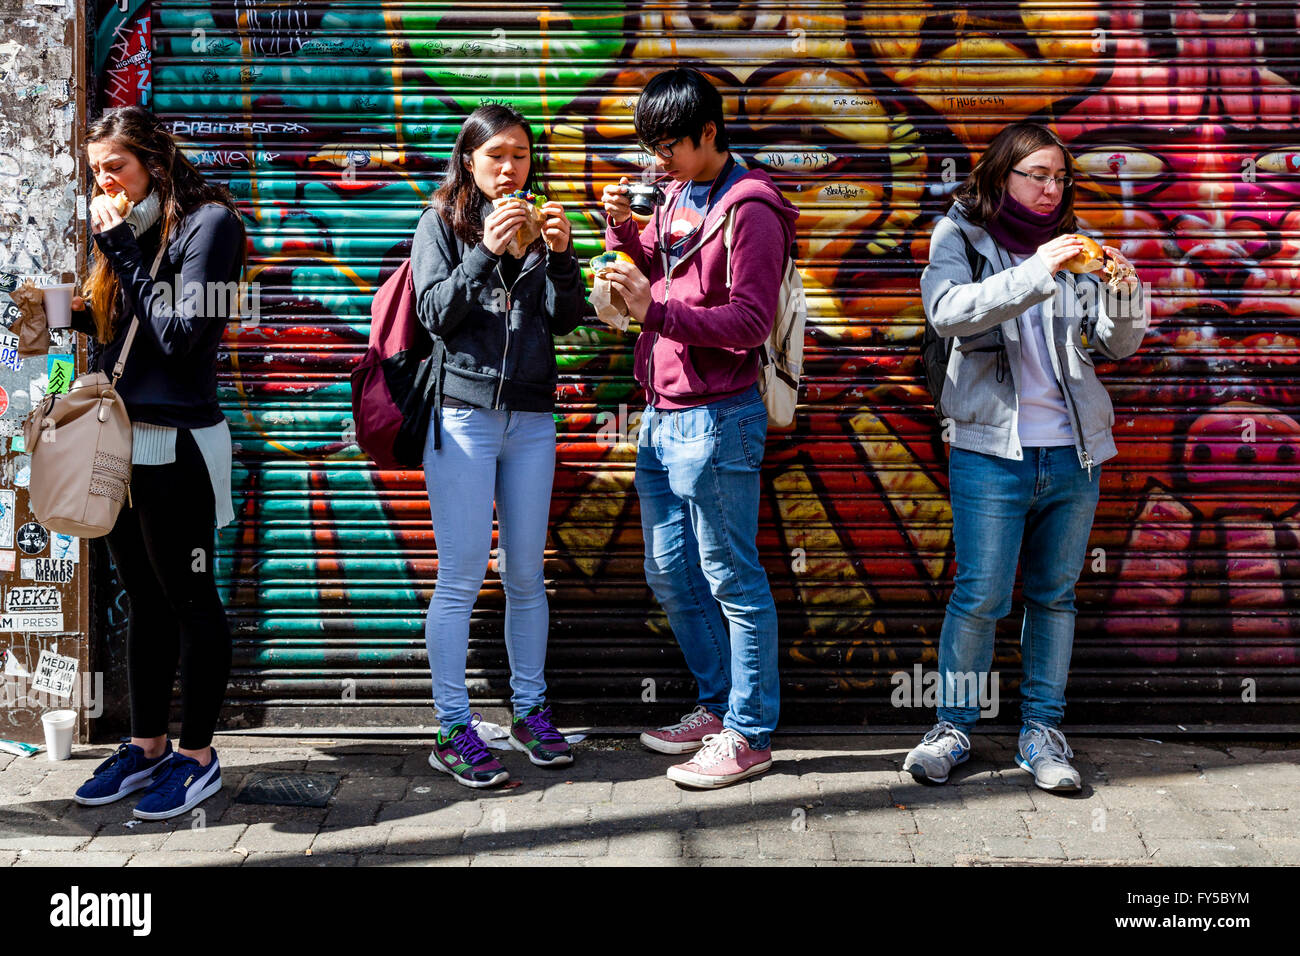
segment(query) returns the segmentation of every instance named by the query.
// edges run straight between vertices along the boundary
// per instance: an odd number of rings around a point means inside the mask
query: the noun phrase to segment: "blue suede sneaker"
[[[165,752],[160,756],[151,760],[145,757],[142,747],[124,743],[93,772],[93,776],[78,789],[74,797],[77,803],[86,806],[98,806],[114,802],[136,791],[149,787],[162,768],[173,756],[172,742],[168,741]]]
[[[138,818],[148,820],[161,820],[184,814],[221,789],[221,782],[219,761],[214,748],[211,763],[206,767],[200,766],[197,760],[177,753],[143,796],[132,813]]]

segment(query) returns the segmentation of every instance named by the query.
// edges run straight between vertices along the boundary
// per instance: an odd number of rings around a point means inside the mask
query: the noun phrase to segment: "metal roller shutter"
[[[1298,647],[1295,274],[1300,155],[1294,124],[1299,84],[1295,5],[1271,2],[1231,8],[1174,4],[714,4],[706,14],[683,2],[631,4],[237,3],[152,3],[153,102],[210,177],[228,181],[253,223],[252,276],[264,289],[258,324],[231,328],[220,388],[237,440],[237,523],[222,538],[220,568],[238,645],[228,713],[231,726],[427,723],[428,674],[421,625],[438,564],[420,472],[377,473],[348,441],[348,371],[364,350],[370,293],[407,252],[410,233],[466,112],[490,97],[515,103],[536,126],[547,194],[570,206],[580,258],[600,251],[599,186],[636,166],[629,106],[651,74],[684,61],[709,72],[726,95],[733,148],[768,170],[800,207],[800,262],[810,296],[805,399],[794,433],[772,436],[767,452],[760,544],[780,610],[784,725],[922,725],[931,712],[893,705],[894,675],[933,665],[952,566],[944,448],[920,385],[918,281],[933,224],[982,145],[1002,124],[1025,117],[1053,123],[1085,171],[1077,206],[1087,229],[1123,247],[1154,291],[1153,327],[1136,357],[1097,367],[1114,400],[1120,457],[1104,468],[1103,495],[1082,580],[1068,719],[1073,725],[1294,725]],[[631,341],[593,326],[561,341],[560,445],[547,572],[551,595],[550,694],[563,721],[638,726],[689,710],[694,685],[643,581],[631,444],[609,442],[639,399],[630,375]],[[508,700],[500,581],[490,575],[475,612],[468,676],[476,707]],[[998,636],[1003,720],[1012,721],[1019,667],[1019,601]]]

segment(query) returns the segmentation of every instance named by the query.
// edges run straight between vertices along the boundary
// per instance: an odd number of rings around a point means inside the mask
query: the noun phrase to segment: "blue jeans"
[[[940,704],[937,716],[968,732],[975,726],[981,707],[971,700],[971,692],[991,669],[996,623],[1010,611],[1018,557],[1024,552],[1022,583],[1025,611],[1021,636],[1021,719],[1058,727],[1063,717],[1075,622],[1075,586],[1081,572],[1099,495],[1100,468],[1094,465],[1090,479],[1072,446],[1025,448],[1025,459],[1018,461],[956,448],[951,451],[949,471],[957,570],[942,629],[939,654]]]
[[[685,410],[646,409],[640,427],[635,482],[640,502],[647,582],[665,612],[688,665],[699,685],[698,702],[722,718],[725,726],[743,735],[755,749],[767,749],[779,712],[777,614],[766,574],[760,563],[756,543],[761,471],[767,428],[767,414],[756,387],[737,396]]]
[[[506,599],[505,638],[511,673],[512,703],[516,715],[545,701],[544,667],[549,623],[543,564],[556,453],[556,433],[552,414],[444,406],[441,411],[442,447],[434,451],[432,421],[426,438],[424,468],[438,557],[436,584],[427,615],[425,633],[437,715],[445,731],[471,719],[466,671],[470,615],[485,578],[491,552],[494,500],[499,527],[498,562]]]

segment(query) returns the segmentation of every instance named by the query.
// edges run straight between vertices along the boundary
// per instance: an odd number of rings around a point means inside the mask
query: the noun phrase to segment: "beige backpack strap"
[[[123,346],[113,370],[111,385],[115,389],[118,380],[123,372],[125,364],[139,326],[139,318],[133,316],[132,321],[128,329]],[[166,251],[167,245],[163,241],[150,270],[150,278],[156,278],[158,268]]]

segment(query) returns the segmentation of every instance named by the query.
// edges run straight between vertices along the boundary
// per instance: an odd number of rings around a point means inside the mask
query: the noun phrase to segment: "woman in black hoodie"
[[[494,501],[499,527],[499,562],[506,598],[505,635],[511,670],[513,719],[508,740],[536,765],[553,766],[572,763],[568,745],[552,723],[543,674],[549,621],[543,566],[555,456],[554,393],[558,376],[552,336],[567,334],[579,325],[586,309],[585,288],[572,247],[569,225],[559,202],[493,203],[518,191],[535,192],[532,132],[522,115],[508,106],[493,104],[477,108],[463,125],[450,158],[446,179],[418,224],[411,256],[417,315],[433,339],[436,372],[424,463],[438,554],[437,583],[426,621],[426,639],[440,729],[429,764],[466,786],[478,788],[502,784],[509,775],[479,739],[464,679],[471,611],[485,577],[491,549]],[[518,257],[509,251],[511,240],[536,217],[541,233]]]
[[[225,693],[231,661],[231,636],[214,577],[215,529],[231,521],[231,437],[217,398],[217,352],[228,318],[237,311],[246,242],[243,223],[224,187],[210,185],[185,157],[168,131],[145,109],[133,106],[108,111],[88,132],[87,158],[96,181],[89,208],[97,254],[86,286],[88,300],[74,299],[73,327],[101,342],[100,369],[111,370],[125,347],[133,317],[139,323],[117,388],[132,421],[133,445],[130,493],[106,542],[129,600],[127,648],[132,738],[103,763],[75,795],[82,805],[102,805],[146,788],[134,812],[141,819],[162,819],[184,814],[221,788],[220,766],[211,742]],[[179,660],[181,691],[181,734],[176,752],[167,737],[171,693]],[[123,217],[118,201],[132,203]]]

